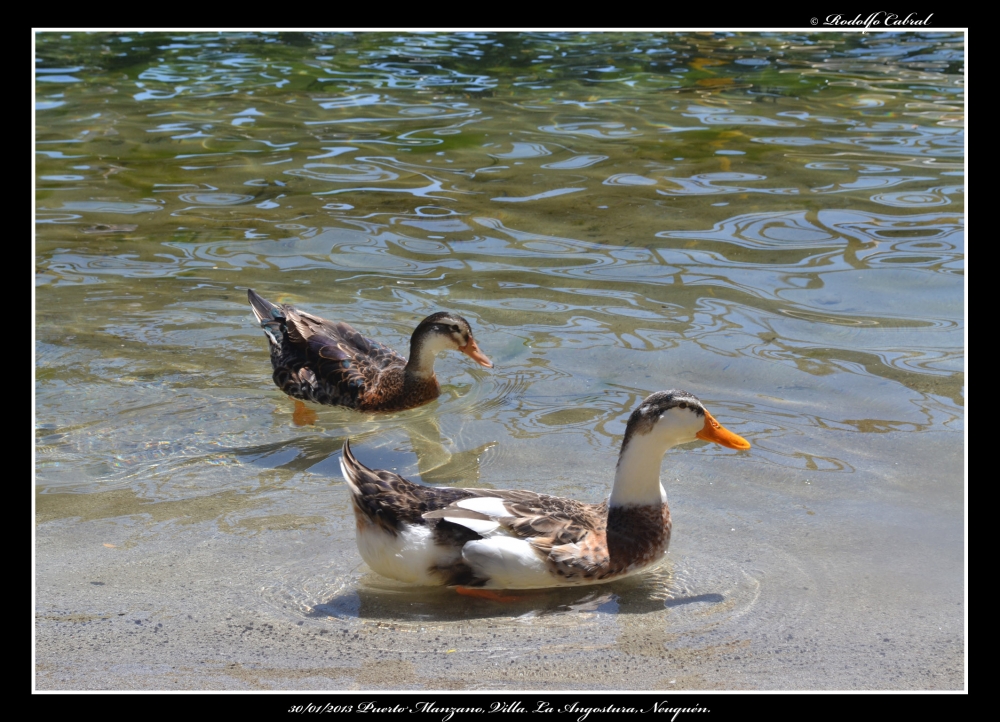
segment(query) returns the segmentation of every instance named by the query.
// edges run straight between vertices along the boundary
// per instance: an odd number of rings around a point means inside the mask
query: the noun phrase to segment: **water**
[[[35,543],[36,685],[40,688],[602,689],[960,689],[964,683],[964,37],[957,33],[771,34],[43,33],[36,35]],[[655,572],[603,586],[531,592],[506,605],[396,584],[371,573],[359,558],[338,454],[347,437],[362,462],[436,484],[526,489],[594,501],[608,494],[625,419],[646,394],[669,387],[695,392],[722,423],[754,444],[747,453],[696,443],[669,452],[662,472],[676,524],[667,563]],[[265,339],[246,304],[246,288],[355,327],[403,352],[418,320],[442,308],[468,318],[493,370],[453,353],[437,359],[442,397],[417,410],[378,416],[319,406],[315,425],[295,425],[292,402],[272,386]]]

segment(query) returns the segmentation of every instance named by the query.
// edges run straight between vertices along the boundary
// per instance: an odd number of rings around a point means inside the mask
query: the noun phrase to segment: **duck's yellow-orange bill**
[[[720,425],[706,409],[705,414],[705,423],[703,428],[695,435],[700,439],[716,443],[726,447],[741,450],[745,450],[751,448],[750,443],[738,435],[726,429]]]
[[[474,339],[470,338],[468,343],[464,346],[459,348],[460,351],[468,356],[481,365],[488,368],[492,368],[493,366],[492,362],[480,351]]]

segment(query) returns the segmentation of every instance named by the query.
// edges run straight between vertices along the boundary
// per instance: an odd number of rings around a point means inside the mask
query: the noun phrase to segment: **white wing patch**
[[[496,497],[472,497],[455,502],[455,506],[484,514],[493,518],[509,517],[513,515],[507,510],[503,499]]]
[[[486,587],[507,589],[548,587],[552,586],[552,576],[547,570],[545,562],[528,541],[504,535],[498,535],[487,539],[471,541],[463,547],[462,556],[478,576],[489,578]]]
[[[491,520],[454,517],[444,516],[445,520],[465,527],[481,535],[488,535],[498,530],[500,527],[499,523]]]

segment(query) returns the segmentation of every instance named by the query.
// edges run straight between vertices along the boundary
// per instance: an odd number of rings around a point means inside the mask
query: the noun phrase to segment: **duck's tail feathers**
[[[358,461],[351,451],[348,438],[345,441],[340,462],[342,474],[352,493],[359,496],[362,494],[360,485],[364,476],[364,471],[370,471]]]
[[[284,314],[278,306],[265,299],[248,287],[248,299],[255,315],[259,322],[264,323],[284,319]]]
[[[283,334],[282,326],[286,319],[284,314],[280,307],[268,301],[248,287],[248,299],[254,314],[272,344],[280,348]]]

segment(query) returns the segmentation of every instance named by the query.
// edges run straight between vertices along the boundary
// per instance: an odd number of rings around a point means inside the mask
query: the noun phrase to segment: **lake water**
[[[964,268],[964,36],[960,33],[609,33],[42,33],[35,35],[35,684],[38,689],[961,689],[965,688]],[[626,418],[646,394],[671,387],[694,392],[722,424],[753,443],[745,453],[697,442],[670,451],[662,469],[675,523],[668,561],[653,573],[591,588],[534,591],[506,604],[390,582],[362,563],[338,456],[347,437],[360,461],[433,484],[528,489],[596,502],[608,494]],[[493,370],[450,352],[437,360],[442,397],[419,409],[382,416],[318,406],[314,425],[296,425],[293,403],[272,384],[266,341],[246,302],[246,288],[357,328],[404,353],[414,324],[438,309],[468,318]]]

